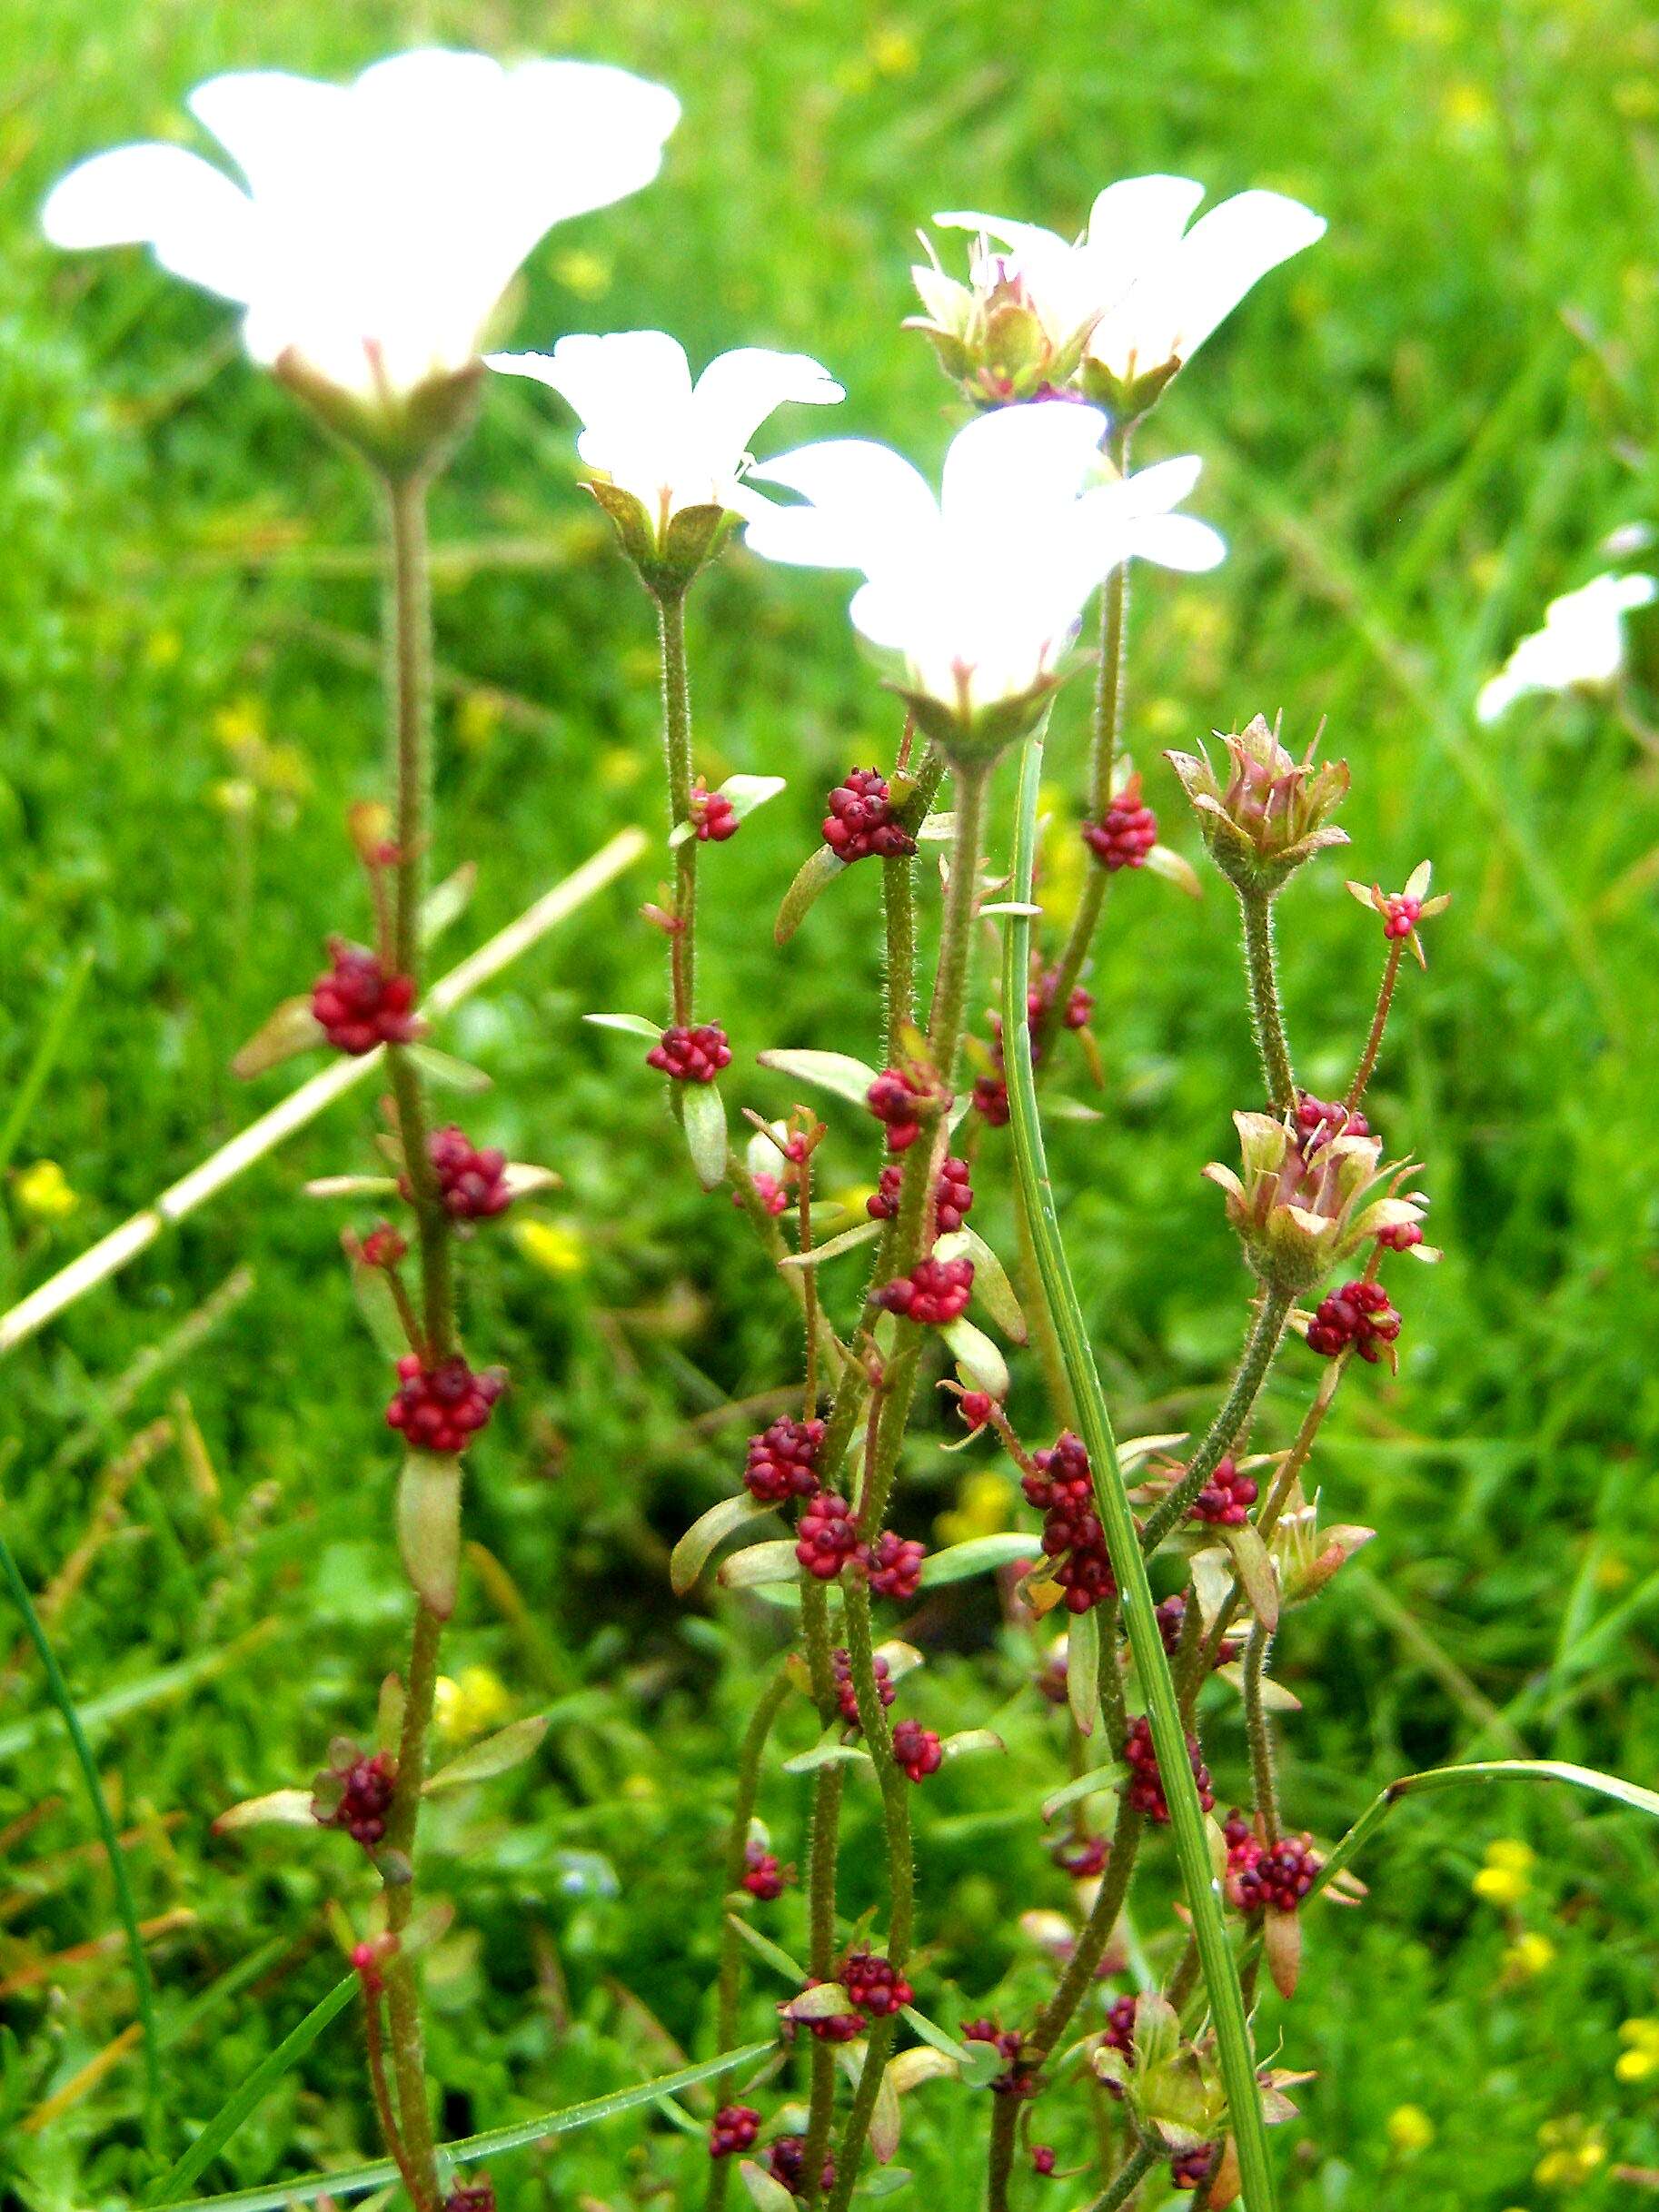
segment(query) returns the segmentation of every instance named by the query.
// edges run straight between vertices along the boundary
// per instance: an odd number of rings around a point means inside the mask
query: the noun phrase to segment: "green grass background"
[[[255,63],[340,74],[422,36],[625,62],[676,86],[686,114],[661,182],[538,251],[512,324],[514,343],[654,323],[695,358],[762,342],[813,352],[847,383],[834,431],[887,436],[929,461],[949,433],[949,396],[920,340],[900,334],[911,232],[938,205],[1003,208],[1066,227],[1115,175],[1166,167],[1305,196],[1331,219],[1328,238],[1260,289],[1160,407],[1141,457],[1199,451],[1228,563],[1214,578],[1139,578],[1135,607],[1132,739],[1168,835],[1196,849],[1159,752],[1264,708],[1352,761],[1352,872],[1396,884],[1426,853],[1453,892],[1373,1092],[1390,1145],[1426,1160],[1445,1265],[1406,1273],[1399,1380],[1364,1373],[1345,1391],[1316,1470],[1338,1516],[1380,1532],[1284,1641],[1303,1714],[1283,1731],[1289,1814],[1327,1837],[1393,1774],[1505,1741],[1652,1781],[1658,1733],[1655,761],[1604,706],[1529,702],[1495,730],[1475,724],[1477,683],[1599,541],[1654,508],[1659,27],[1638,0],[532,6],[59,0],[0,15],[0,1114],[77,963],[92,963],[68,1040],[16,1161],[56,1160],[79,1197],[71,1215],[41,1225],[12,1187],[3,1285],[24,1290],[233,1132],[288,1076],[239,1088],[226,1063],[275,999],[305,986],[330,929],[366,927],[343,808],[377,788],[373,517],[364,487],[235,352],[230,320],[136,256],[53,256],[35,238],[42,191],[66,164],[106,143],[183,129],[181,101],[214,70]],[[541,2111],[709,2049],[717,1865],[732,1746],[770,1633],[763,1618],[669,1605],[665,1548],[730,1484],[743,1419],[721,1406],[789,1382],[790,1311],[723,1199],[701,1202],[627,1041],[580,1026],[586,1009],[656,1009],[660,941],[635,918],[651,869],[636,873],[511,973],[448,1040],[495,1077],[479,1135],[559,1167],[564,1187],[532,1211],[564,1234],[564,1273],[506,1234],[468,1255],[469,1337],[516,1385],[475,1459],[471,1526],[503,1566],[524,1613],[516,1623],[474,1576],[449,1656],[502,1678],[518,1711],[561,1704],[544,1752],[434,1819],[431,1878],[456,1919],[431,1964],[446,2134]],[[101,1468],[184,1392],[223,1494],[214,1506],[176,1449],[158,1454],[131,1492],[59,1641],[77,1697],[166,1690],[168,1669],[213,1661],[210,1678],[151,1695],[95,1734],[143,1909],[193,1916],[156,1946],[174,2154],[338,1970],[322,1909],[333,1896],[361,1914],[366,1877],[342,1841],[302,1835],[213,1841],[208,1823],[237,1797],[306,1779],[341,1730],[366,1732],[381,1673],[395,1663],[406,1606],[389,1539],[385,1378],[345,1285],[336,1215],[299,1195],[305,1175],[371,1164],[366,1100],[325,1121],[89,1300],[0,1375],[5,1517],[30,1581],[43,1587],[82,1540]],[[1445,1797],[1399,1814],[1365,1870],[1364,1914],[1312,1918],[1296,2003],[1264,2008],[1286,2063],[1318,2069],[1278,2144],[1285,2203],[1498,2212],[1556,2197],[1534,2177],[1538,2128],[1565,2117],[1600,2132],[1586,2207],[1640,2200],[1614,2164],[1659,2166],[1651,2087],[1614,2077],[1617,2023],[1655,2009],[1654,1832],[1543,1792]],[[498,385],[438,498],[442,864],[475,858],[477,899],[453,941],[476,942],[621,825],[659,825],[649,611],[578,488],[567,426],[529,387]],[[1201,1421],[1237,1340],[1243,1279],[1200,1167],[1257,1097],[1230,914],[1147,879],[1118,879],[1093,981],[1108,1072],[1103,1120],[1054,1138],[1065,1217],[1122,1427]],[[707,1003],[733,1030],[735,1100],[778,1110],[789,1091],[751,1067],[769,1044],[874,1048],[874,882],[853,877],[780,959],[770,914],[815,835],[822,792],[850,762],[891,757],[889,703],[858,659],[838,579],[767,571],[740,551],[700,587],[691,620],[700,757],[710,777],[778,772],[789,793],[708,864]],[[0,1825],[51,1801],[0,1870],[0,2191],[41,2211],[130,2201],[146,2173],[131,2052],[47,2127],[20,2127],[132,2018],[118,1954],[59,1962],[116,1924],[108,1880],[32,1666],[1,1635]],[[1066,1887],[1040,1849],[1057,1741],[984,1590],[937,1618],[920,1715],[941,1727],[1001,1715],[1008,1759],[949,1771],[920,1801],[924,2004],[1014,2010],[1041,1984],[1016,1919]],[[1340,863],[1308,871],[1284,908],[1289,1017],[1306,1080],[1328,1088],[1351,1059],[1376,987],[1376,934],[1342,891]],[[204,2186],[232,2187],[339,2159],[373,2142],[348,2024],[331,2031],[233,2139]],[[700,2147],[653,2120],[502,2163],[504,2202],[621,2208],[700,2187]],[[979,2200],[961,2127],[985,2125],[964,2092],[918,2095],[900,2161],[943,2207]],[[1548,1934],[1553,1963],[1524,1983],[1470,1879],[1495,1835],[1527,1837],[1540,1856],[1516,1923]],[[253,1287],[188,1358],[142,1362],[237,1268]],[[931,1429],[910,1456],[903,1513],[919,1533],[958,1483]],[[870,1810],[852,1792],[845,1903],[878,1893]],[[1314,1364],[1293,1351],[1266,1406],[1265,1443],[1287,1440]],[[1236,1710],[1207,1729],[1224,1804],[1244,1786]],[[993,1140],[979,1218],[1007,1244],[1007,1161]],[[871,1172],[869,1138],[837,1116],[831,1184]],[[797,1855],[800,1786],[770,1781],[765,1810]],[[1057,783],[1080,760],[1083,699],[1057,722]],[[1419,2105],[1435,2132],[1403,2151],[1387,2128]],[[821,418],[774,426],[770,441],[822,434]],[[1066,2184],[1027,2184],[1027,2202],[1069,2201]]]

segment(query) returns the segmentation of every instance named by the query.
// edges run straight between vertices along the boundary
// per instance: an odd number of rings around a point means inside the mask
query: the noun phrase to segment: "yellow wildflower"
[[[1587,2182],[1605,2161],[1606,2148],[1600,2131],[1575,2114],[1544,2123],[1538,2130],[1538,2143],[1544,2154],[1534,2169],[1534,2179],[1544,2187],[1564,2190],[1576,2188]]]
[[[1530,1871],[1535,1861],[1535,1853],[1525,1842],[1511,1839],[1497,1839],[1486,1848],[1484,1866],[1474,1878],[1473,1888],[1475,1894],[1486,1901],[1501,1907],[1512,1907],[1521,1902],[1530,1885]]]
[[[1407,2103],[1396,2108],[1389,2115],[1386,2123],[1386,2134],[1392,2148],[1401,2155],[1413,2155],[1426,2148],[1435,2141],[1436,2131],[1435,2123],[1421,2107]]]
[[[476,1665],[463,1669],[457,1679],[441,1675],[435,1684],[434,1718],[440,1734],[455,1742],[477,1736],[502,1726],[512,1711],[512,1698],[502,1680],[487,1666]]]
[[[528,1217],[516,1223],[513,1235],[521,1250],[532,1264],[549,1275],[566,1275],[580,1273],[585,1264],[585,1250],[579,1234],[566,1226]]]
[[[1618,2032],[1620,2040],[1627,2046],[1615,2062],[1614,2072],[1619,2080],[1629,2082],[1643,2080],[1659,2072],[1659,2018],[1645,2016],[1630,2019],[1622,2023]]]
[[[1524,1931],[1504,1952],[1503,1959],[1506,1978],[1516,1982],[1534,1979],[1547,1970],[1556,1958],[1556,1947],[1547,1936],[1536,1931]]]
[[[869,41],[869,58],[879,74],[885,76],[899,76],[911,74],[919,64],[920,55],[918,42],[909,30],[899,25],[879,27]]]
[[[226,703],[216,711],[213,719],[214,734],[228,749],[236,750],[263,745],[268,726],[263,702],[257,696],[242,696]]]
[[[41,1159],[17,1173],[14,1187],[18,1207],[25,1215],[43,1224],[63,1220],[79,1204],[78,1195],[70,1185],[60,1166],[52,1159]]]
[[[935,1536],[942,1545],[955,1544],[1003,1531],[1010,1526],[1013,1493],[1005,1476],[987,1468],[966,1476],[958,1490],[955,1504],[935,1519]]]

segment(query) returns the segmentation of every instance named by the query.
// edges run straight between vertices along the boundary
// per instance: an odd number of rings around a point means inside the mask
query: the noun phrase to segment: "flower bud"
[[[923,238],[931,260],[911,271],[926,313],[908,320],[903,327],[920,332],[931,342],[941,369],[972,403],[985,408],[1058,395],[1075,377],[1095,315],[1068,328],[1058,300],[1043,301],[1013,254],[996,253],[982,236],[972,257],[967,284],[948,277],[932,256],[931,243]]]
[[[1167,755],[1194,807],[1207,847],[1219,869],[1243,893],[1274,895],[1296,868],[1322,848],[1348,843],[1346,833],[1328,821],[1347,793],[1351,776],[1344,761],[1315,765],[1313,744],[1299,763],[1283,746],[1275,729],[1258,714],[1242,733],[1217,733],[1228,754],[1228,774],[1224,785],[1206,752],[1193,755],[1172,751]]]
[[[1305,1133],[1271,1116],[1259,1113],[1235,1113],[1242,1150],[1242,1174],[1212,1162],[1202,1172],[1225,1192],[1227,1217],[1239,1235],[1247,1262],[1265,1286],[1292,1299],[1302,1296],[1339,1264],[1384,1230],[1415,1224],[1423,1217],[1421,1203],[1392,1193],[1406,1168],[1381,1168],[1381,1139],[1346,1132],[1317,1140],[1318,1132]],[[1388,1195],[1366,1199],[1386,1179],[1392,1185]]]

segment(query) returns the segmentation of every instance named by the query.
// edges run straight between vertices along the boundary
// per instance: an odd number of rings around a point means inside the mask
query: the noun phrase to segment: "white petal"
[[[315,165],[322,142],[337,137],[346,121],[350,95],[343,87],[281,71],[230,72],[204,82],[188,95],[187,107],[233,158],[255,196],[289,188]]]
[[[1054,253],[1069,253],[1070,243],[1048,228],[970,211],[957,211],[936,213],[933,219],[938,225],[982,234],[1018,253],[1030,253],[1039,258]]]
[[[749,346],[730,351],[711,361],[699,378],[692,397],[692,422],[704,458],[717,479],[735,474],[756,429],[779,407],[787,402],[832,404],[845,398],[843,390],[817,361],[806,355]]]
[[[551,355],[523,357],[546,363],[545,370],[525,370],[562,394],[591,430],[610,429],[636,422],[645,426],[689,405],[692,387],[685,349],[667,332],[638,331],[599,335],[573,335],[560,339]]]
[[[1110,306],[1140,275],[1157,268],[1175,251],[1192,214],[1204,198],[1205,187],[1197,182],[1172,175],[1152,174],[1122,180],[1105,188],[1093,203],[1087,233],[1088,258],[1099,290],[1099,306]]]
[[[1326,223],[1296,201],[1273,192],[1254,189],[1230,198],[1199,220],[1181,242],[1169,266],[1167,281],[1178,357],[1185,362],[1265,274],[1324,235]]]
[[[1092,408],[1058,400],[998,409],[976,418],[954,437],[944,463],[939,505],[949,531],[964,526],[976,531],[1019,529],[1022,519],[1062,512],[1077,497],[1095,461],[1107,423],[1103,413]]]
[[[226,298],[247,301],[256,269],[251,203],[224,174],[197,156],[169,144],[141,144],[111,150],[80,164],[57,184],[44,204],[41,220],[47,239],[59,246],[74,249],[134,243],[149,244],[162,267]]]
[[[1132,536],[1133,555],[1171,570],[1197,573],[1211,570],[1226,559],[1227,541],[1208,524],[1194,517],[1171,514],[1147,517],[1134,525]]]
[[[849,439],[826,441],[796,449],[750,471],[750,481],[775,483],[801,494],[809,505],[774,508],[749,526],[746,541],[763,557],[800,565],[862,569],[919,558],[939,537],[939,512],[931,490],[919,471],[893,450],[872,441]]]
[[[1122,483],[1123,511],[1132,517],[1167,513],[1188,496],[1199,479],[1203,465],[1200,456],[1182,456],[1132,472]]]

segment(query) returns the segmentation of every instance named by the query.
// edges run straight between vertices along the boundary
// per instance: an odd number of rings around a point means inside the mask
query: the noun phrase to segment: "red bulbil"
[[[1386,939],[1393,941],[1409,937],[1422,917],[1424,902],[1415,898],[1401,896],[1385,898],[1383,911],[1384,933]]]
[[[959,1415],[969,1429],[977,1432],[990,1421],[994,1408],[995,1402],[988,1393],[969,1390],[960,1394],[958,1403]]]
[[[801,1421],[781,1416],[763,1432],[749,1438],[743,1483],[757,1503],[779,1505],[792,1497],[811,1498],[820,1488],[815,1467],[825,1436],[825,1423],[816,1419]]]
[[[361,1258],[364,1265],[389,1270],[394,1267],[406,1256],[408,1249],[407,1240],[392,1224],[382,1221],[363,1238],[360,1249]]]
[[[774,1901],[780,1896],[793,1875],[793,1869],[784,1869],[775,1855],[757,1841],[750,1841],[745,1850],[745,1870],[741,1878],[741,1888],[762,1903]]]
[[[991,1128],[1006,1126],[1010,1117],[1010,1109],[1006,1078],[1000,1074],[979,1076],[975,1081],[972,1093],[972,1107]]]
[[[1172,2186],[1178,2190],[1196,2190],[1208,2178],[1217,2157],[1216,2146],[1203,2146],[1195,2150],[1180,2154],[1170,2159],[1170,2178]]]
[[[892,1731],[892,1746],[896,1761],[913,1784],[918,1784],[939,1770],[943,1759],[942,1743],[937,1732],[923,1727],[911,1719],[899,1721]]]
[[[1296,1120],[1305,1150],[1310,1153],[1337,1136],[1366,1136],[1373,1133],[1364,1112],[1349,1109],[1342,1103],[1321,1100],[1306,1090],[1297,1092]]]
[[[896,1154],[907,1150],[920,1135],[922,1106],[930,1103],[930,1095],[903,1071],[891,1067],[877,1076],[868,1087],[865,1099],[870,1113],[886,1126],[888,1149]]]
[[[1102,2046],[1115,2049],[1126,2056],[1133,2057],[1133,2040],[1136,2024],[1137,1999],[1133,1994],[1116,1998],[1108,2007],[1106,2028],[1101,2038]]]
[[[1424,1243],[1424,1231],[1419,1222],[1399,1224],[1378,1231],[1376,1241],[1381,1248],[1397,1253],[1404,1253]]]
[[[1167,1654],[1172,1659],[1176,1654],[1185,1618],[1187,1601],[1185,1593],[1177,1592],[1163,1600],[1156,1609],[1161,1636]],[[1224,1639],[1217,1649],[1215,1663],[1217,1668],[1236,1661],[1240,1654],[1240,1645],[1236,1639]]]
[[[713,1082],[720,1072],[730,1063],[731,1052],[725,1032],[720,1025],[711,1023],[692,1027],[674,1024],[664,1030],[659,1042],[646,1056],[647,1065],[666,1074],[672,1080],[707,1084]]]
[[[1309,1349],[1325,1357],[1336,1357],[1350,1344],[1363,1360],[1376,1364],[1396,1341],[1403,1323],[1381,1284],[1356,1279],[1321,1301],[1306,1334]]]
[[[1041,1544],[1046,1556],[1057,1562],[1053,1578],[1064,1592],[1066,1607],[1074,1614],[1081,1614],[1117,1593],[1102,1527],[1096,1511],[1089,1463],[1082,1442],[1069,1431],[1061,1433],[1053,1449],[1032,1454],[1032,1471],[1021,1480],[1027,1501],[1046,1513]]]
[[[767,2156],[768,2167],[772,2177],[793,2195],[799,2197],[802,2192],[802,2170],[806,2144],[800,2134],[780,2137],[770,2148]],[[820,2190],[826,2193],[834,2187],[835,2164],[832,2156],[826,2154],[820,2171]]]
[[[828,795],[828,814],[821,826],[824,840],[842,861],[849,864],[869,857],[896,858],[915,854],[916,840],[907,833],[892,811],[889,782],[874,769],[855,769]]]
[[[1131,1771],[1128,1790],[1128,1800],[1157,1825],[1168,1824],[1170,1815],[1153,1743],[1149,1721],[1143,1715],[1132,1720],[1124,1748],[1124,1757]],[[1204,1811],[1212,1810],[1215,1800],[1210,1779],[1197,1736],[1187,1734],[1188,1760]]]
[[[839,1648],[831,1654],[838,1705],[842,1720],[849,1728],[856,1730],[861,1726],[849,1654],[845,1648]],[[890,1707],[896,1696],[896,1686],[891,1680],[889,1664],[886,1658],[879,1653],[873,1655],[873,1669],[879,1698],[883,1709]]]
[[[383,1044],[409,1043],[422,1034],[422,1025],[414,1013],[415,986],[412,978],[388,969],[375,954],[336,936],[327,940],[331,966],[313,987],[312,1013],[333,1046],[350,1056],[362,1056]]]
[[[740,825],[731,800],[720,792],[710,793],[702,778],[699,778],[693,787],[690,817],[696,838],[700,841],[726,841],[735,835]]]
[[[505,1211],[512,1202],[512,1194],[506,1184],[506,1156],[497,1147],[475,1148],[460,1126],[452,1125],[432,1133],[428,1141],[428,1150],[445,1211],[457,1222],[492,1218]],[[406,1201],[414,1196],[409,1176],[400,1178],[400,1191]]]
[[[909,1275],[889,1282],[875,1293],[875,1304],[925,1326],[945,1326],[960,1316],[969,1304],[975,1268],[971,1260],[960,1258],[948,1261],[923,1259]]]
[[[761,2117],[758,2109],[741,2105],[727,2105],[718,2110],[710,2125],[709,2147],[710,2157],[717,2159],[746,2152],[754,2145],[759,2133]]]
[[[817,1579],[833,1581],[859,1547],[857,1529],[848,1501],[833,1492],[820,1492],[807,1505],[799,1523],[796,1555],[800,1564]]]
[[[860,1554],[870,1591],[876,1595],[897,1602],[907,1602],[918,1594],[921,1570],[926,1555],[924,1545],[917,1540],[904,1539],[890,1531],[883,1533],[873,1546],[863,1546]]]
[[[963,2041],[983,2042],[993,2045],[1007,2063],[1007,2070],[991,2080],[989,2086],[994,2094],[1021,2098],[1035,2096],[1038,2086],[1036,2073],[1023,2071],[1019,2065],[1021,2039],[1017,2031],[1001,2029],[994,2019],[983,2018],[965,2024],[960,2031]]]
[[[781,1180],[763,1170],[753,1172],[751,1179],[756,1195],[768,1213],[774,1217],[780,1216],[788,1210],[790,1204],[789,1195]],[[731,1204],[741,1212],[745,1204],[744,1195],[740,1191],[732,1191]]]
[[[974,1202],[969,1166],[965,1160],[949,1156],[941,1165],[935,1185],[936,1227],[942,1234],[951,1234],[960,1228]]]
[[[1052,1854],[1058,1866],[1075,1880],[1090,1880],[1098,1876],[1104,1870],[1110,1854],[1110,1842],[1104,1837],[1080,1836],[1057,1841],[1052,1848]]]
[[[853,1951],[845,1956],[838,1978],[854,2006],[863,2012],[879,2018],[890,2016],[913,2000],[913,1989],[907,1978],[884,1957],[866,1951]]]
[[[472,1435],[488,1424],[494,1404],[505,1386],[505,1377],[494,1372],[474,1373],[459,1354],[442,1362],[434,1369],[426,1369],[418,1354],[410,1354],[397,1363],[399,1386],[386,1410],[387,1424],[401,1432],[412,1449],[438,1453],[458,1453],[465,1449]]]
[[[1058,980],[1057,970],[1047,970],[1028,991],[1028,1024],[1034,1033],[1042,1022],[1053,1002]],[[1093,996],[1081,984],[1071,987],[1060,1018],[1062,1027],[1073,1032],[1088,1027],[1094,1005]]]
[[[492,2185],[488,2179],[478,2179],[470,2184],[458,2185],[450,2190],[444,2199],[444,2212],[496,2212],[496,2194]]]
[[[1229,1849],[1227,1890],[1230,1900],[1242,1913],[1257,1913],[1271,1907],[1283,1911],[1294,1911],[1311,1889],[1323,1861],[1313,1850],[1311,1835],[1281,1838],[1277,1843],[1261,1843],[1252,1835]]]
[[[1057,2163],[1057,2154],[1052,2147],[1042,2144],[1032,2144],[1030,2148],[1030,2159],[1035,2173],[1041,2177],[1052,2177],[1056,2172]]]
[[[1097,861],[1109,872],[1143,867],[1157,838],[1157,823],[1153,810],[1141,802],[1141,778],[1134,775],[1098,821],[1086,821],[1082,826],[1082,837]]]
[[[311,1810],[319,1825],[341,1829],[367,1850],[373,1850],[383,1840],[396,1783],[396,1766],[388,1753],[349,1756],[320,1775]]]
[[[850,2042],[865,2031],[865,2020],[859,2011],[828,2015],[791,2023],[786,2019],[785,2028],[804,2026],[817,2040],[836,2044]],[[820,1979],[809,1979],[804,1986],[809,1989],[825,1986]],[[790,2000],[785,2000],[779,2008],[781,2012]]]
[[[1231,1454],[1223,1457],[1193,1503],[1190,1513],[1195,1519],[1214,1526],[1237,1527],[1248,1521],[1248,1509],[1257,1499],[1258,1486],[1252,1478],[1239,1472]]]

